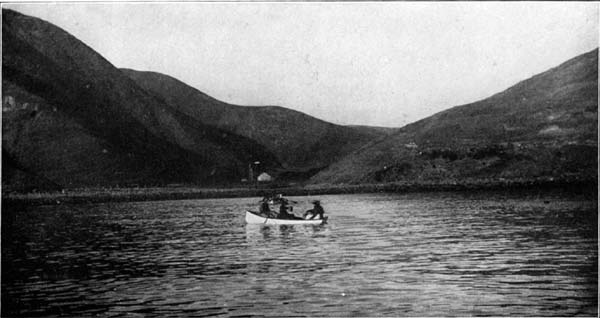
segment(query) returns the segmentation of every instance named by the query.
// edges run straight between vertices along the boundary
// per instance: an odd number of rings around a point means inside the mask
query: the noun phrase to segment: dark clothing
[[[278,218],[283,219],[302,219],[300,218],[295,216],[295,215],[288,213],[288,208],[286,204],[281,204],[279,212]]]
[[[272,211],[270,208],[268,201],[267,202],[266,200],[261,203],[259,211],[260,215],[261,215],[268,218],[275,218],[277,217],[276,212]]]
[[[287,211],[287,205],[283,204],[280,205],[280,206],[278,218],[283,219],[289,219],[290,215]]]
[[[268,214],[270,212],[270,208],[268,203],[267,201],[263,201],[260,206],[260,212],[266,214]]]
[[[315,204],[314,208],[311,211],[313,215],[309,218],[312,219],[313,219],[318,215],[319,215],[319,219],[323,219],[324,211],[324,209],[319,205]]]

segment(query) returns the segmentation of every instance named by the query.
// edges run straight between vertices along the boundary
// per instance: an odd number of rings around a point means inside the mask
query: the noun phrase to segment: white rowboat
[[[266,218],[257,214],[257,212],[247,210],[245,218],[246,222],[250,224],[264,224],[287,225],[317,225],[325,223],[327,219],[327,216],[322,219],[304,220],[290,219],[286,219]]]

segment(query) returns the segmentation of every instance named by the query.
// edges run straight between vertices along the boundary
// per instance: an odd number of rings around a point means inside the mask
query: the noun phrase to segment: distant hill
[[[246,176],[248,163],[259,159],[264,167],[279,168],[281,163],[264,146],[249,138],[200,122],[193,117],[173,107],[163,99],[146,91],[86,45],[63,30],[47,22],[3,8],[2,35],[2,82],[3,100],[2,133],[3,167],[7,167],[7,174],[3,174],[3,188],[37,177],[44,180],[40,185],[49,184],[60,187],[72,187],[98,185],[166,184],[176,182],[207,184],[235,182]],[[24,184],[19,188],[26,189],[28,185]]]
[[[254,140],[263,145],[276,156],[286,169],[290,170],[305,171],[317,170],[327,166],[369,142],[389,133],[393,130],[389,128],[358,126],[342,126],[326,122],[297,111],[275,106],[252,107],[232,105],[219,101],[176,79],[160,73],[135,71],[123,68],[123,72],[133,79],[137,84],[161,98],[181,112],[205,124],[209,124]]]
[[[375,127],[334,125],[299,112],[276,106],[246,107],[223,103],[169,76],[157,73],[118,69],[89,47],[63,30],[42,20],[2,9],[2,190],[9,191],[115,185],[123,186],[186,183],[202,185],[231,185],[247,177],[249,163],[260,161],[260,170],[273,172],[282,180],[303,180],[310,178],[311,183],[349,183],[403,181],[459,181],[467,179],[511,179],[545,177],[570,178],[595,178],[597,171],[598,50],[589,52],[482,101],[453,108],[399,129]]]
[[[405,181],[450,182],[471,179],[486,180],[539,178],[582,178],[595,179],[597,175],[598,117],[598,48],[566,62],[557,67],[523,81],[500,93],[478,102],[452,108],[401,128],[395,133],[353,153],[314,176],[311,183],[348,183]]]

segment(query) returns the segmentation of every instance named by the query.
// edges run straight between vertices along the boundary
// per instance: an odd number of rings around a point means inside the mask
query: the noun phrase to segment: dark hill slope
[[[182,112],[205,124],[210,124],[257,141],[277,156],[287,169],[308,169],[321,168],[332,163],[369,142],[387,134],[391,129],[356,126],[341,126],[326,122],[296,111],[277,106],[255,107],[249,107],[233,105],[219,101],[176,79],[163,74],[152,72],[144,72],[125,69],[122,70],[142,87],[162,98]]]
[[[528,79],[498,94],[478,102],[449,109],[404,127],[388,137],[347,157],[314,177],[311,181],[318,183],[373,182],[422,180],[427,181],[460,181],[466,179],[480,179],[557,177],[594,178],[597,172],[598,53],[597,49],[565,62],[557,67]]]
[[[2,10],[3,18],[2,32],[3,66],[2,74],[3,104],[3,149],[15,162],[28,171],[63,186],[78,186],[131,183],[146,184],[161,184],[175,182],[205,183],[235,181],[246,175],[247,163],[259,158],[268,166],[279,167],[275,157],[255,141],[212,126],[199,123],[143,89],[98,54],[71,35],[50,23],[9,10]]]
[[[61,187],[55,183],[45,178],[30,172],[25,168],[24,168],[3,149],[2,152],[2,190],[4,193],[17,192],[30,192],[37,189],[60,190]]]

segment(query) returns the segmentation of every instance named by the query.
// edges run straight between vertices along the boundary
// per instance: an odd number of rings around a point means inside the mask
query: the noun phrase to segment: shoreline
[[[598,185],[597,180],[555,180],[550,178],[531,180],[518,180],[470,181],[458,183],[452,182],[415,182],[411,183],[401,182],[374,184],[346,185],[316,185],[300,187],[265,188],[222,188],[176,187],[134,188],[84,189],[70,190],[63,192],[26,193],[22,194],[2,194],[2,206],[17,205],[42,205],[81,204],[115,202],[156,201],[248,197],[258,197],[281,193],[287,196],[323,195],[332,194],[389,193],[460,191],[503,190],[534,190],[565,189],[565,190],[597,194]]]

